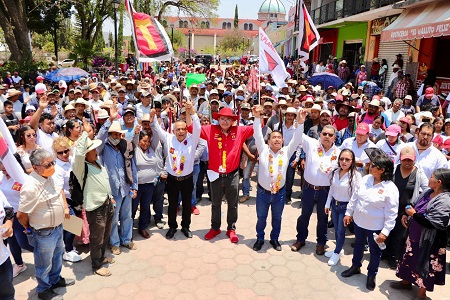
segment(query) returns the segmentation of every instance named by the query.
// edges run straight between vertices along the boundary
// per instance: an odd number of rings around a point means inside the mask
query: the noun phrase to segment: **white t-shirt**
[[[5,209],[3,208],[7,207],[11,207],[8,202],[6,198],[2,192],[0,192],[0,224],[4,224],[4,219],[6,216]],[[3,238],[0,238],[0,265],[2,265],[9,257],[9,253],[7,248],[3,242]]]
[[[53,154],[53,150],[52,147],[54,139],[58,137],[58,136],[56,133],[48,134],[44,132],[40,129],[38,129],[36,143],[42,147],[49,152]]]

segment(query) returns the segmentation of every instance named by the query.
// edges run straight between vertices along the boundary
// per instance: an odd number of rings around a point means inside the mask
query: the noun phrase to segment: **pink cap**
[[[410,159],[414,161],[415,161],[416,157],[415,153],[413,148],[410,147],[406,147],[402,149],[400,153],[400,160]]]
[[[443,146],[445,149],[450,148],[450,138],[448,138],[444,141]]]
[[[428,95],[434,95],[434,89],[432,87],[428,87],[427,89],[426,87],[425,94]]]
[[[397,137],[401,132],[401,129],[399,125],[393,124],[394,125],[390,125],[386,130],[385,134],[388,136],[393,136]]]
[[[399,120],[400,122],[404,122],[410,125],[411,125],[411,121],[407,118],[406,117],[401,117]]]
[[[36,94],[44,94],[46,91],[43,89],[37,89],[36,92]]]
[[[35,79],[39,80],[37,81],[44,80],[44,77],[40,76],[36,76],[38,77]]]
[[[443,139],[441,135],[439,134],[438,134],[433,138],[432,142],[435,143],[436,143],[441,146],[443,145]]]
[[[370,129],[369,130],[369,125],[366,123],[361,123],[359,124],[358,125],[356,131],[357,134],[361,134],[364,135],[369,133]]]
[[[343,101],[343,96],[340,94],[338,94],[335,98],[336,101]]]

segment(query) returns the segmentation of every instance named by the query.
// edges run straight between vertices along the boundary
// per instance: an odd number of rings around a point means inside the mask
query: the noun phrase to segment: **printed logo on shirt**
[[[378,192],[378,194],[383,194],[384,190],[383,189],[379,189]]]
[[[232,140],[236,140],[236,133],[232,132],[231,134],[231,138]]]
[[[13,187],[12,185],[12,190],[16,191],[20,191],[22,186],[23,185],[17,182],[14,182]]]
[[[215,133],[214,135],[214,139],[216,139],[216,140],[220,138],[222,136],[218,133]]]

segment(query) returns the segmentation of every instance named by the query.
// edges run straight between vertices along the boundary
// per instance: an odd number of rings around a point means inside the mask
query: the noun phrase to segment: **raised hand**
[[[141,125],[136,125],[134,132],[135,130],[135,134],[139,134],[141,130]]]
[[[156,116],[156,111],[155,109],[151,109],[150,112],[150,122],[152,123],[154,120],[155,114]]]
[[[112,122],[117,119],[118,115],[118,109],[116,105],[112,105],[110,109],[110,121]]]
[[[299,124],[303,124],[305,122],[307,115],[307,111],[304,109],[300,109],[299,113],[297,115],[297,123]]]
[[[260,118],[261,116],[261,114],[263,110],[261,106],[260,105],[256,105],[252,107],[252,115],[256,118]]]
[[[44,109],[48,106],[49,100],[48,100],[46,95],[44,95],[44,97],[43,95],[39,101],[39,108]]]
[[[190,113],[188,114],[193,115],[195,113],[193,107],[193,105],[191,101],[187,102],[188,101],[184,101],[184,102],[186,109],[186,113]]]

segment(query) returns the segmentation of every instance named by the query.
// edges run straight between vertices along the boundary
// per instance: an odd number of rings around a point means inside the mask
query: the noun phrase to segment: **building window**
[[[227,24],[227,29],[231,29],[231,24],[229,21]]]
[[[274,17],[274,16],[271,12],[270,17]]]
[[[184,28],[188,28],[188,21],[184,21],[183,26],[184,24]]]
[[[274,17],[277,18],[277,14],[274,14]]]
[[[227,24],[228,23],[224,22],[222,24],[222,29],[226,29]]]
[[[183,21],[180,20],[179,23],[179,28],[183,28],[184,26],[183,25]]]
[[[201,23],[201,28],[206,28],[206,24],[203,20]]]
[[[209,30],[210,26],[210,22],[209,21],[205,21],[207,22],[204,24],[206,24],[206,28],[208,28]]]
[[[253,30],[253,24],[249,24],[249,30]]]
[[[248,25],[246,22],[244,25],[244,30],[248,30]]]

